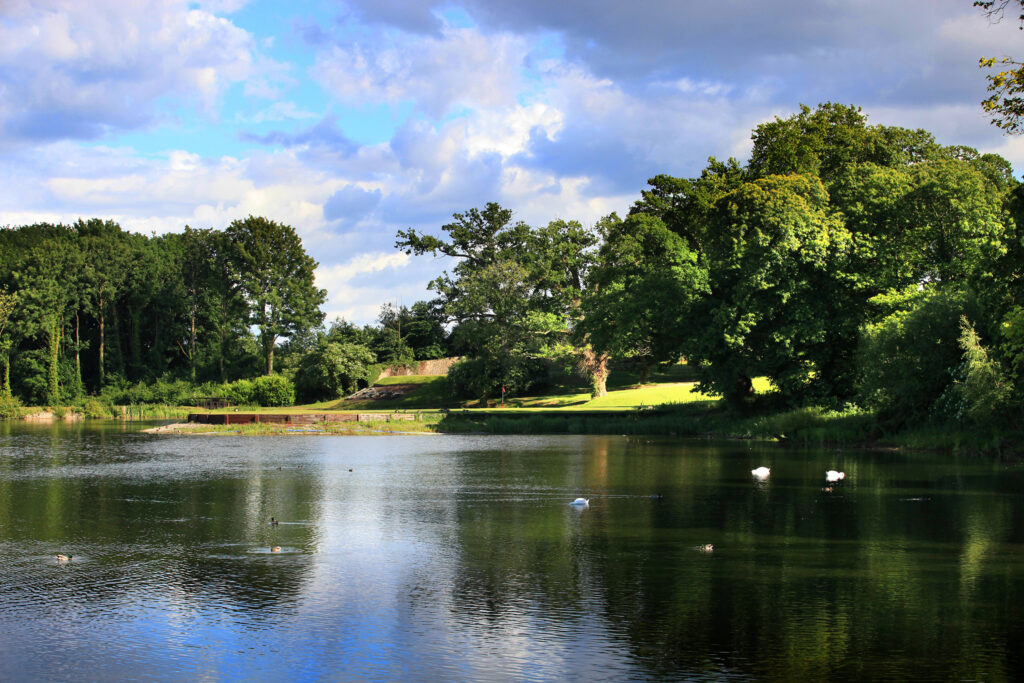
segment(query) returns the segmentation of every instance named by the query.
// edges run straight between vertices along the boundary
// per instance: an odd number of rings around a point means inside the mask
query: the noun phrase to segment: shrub
[[[862,327],[858,358],[860,404],[879,411],[881,417],[896,426],[908,422],[919,422],[935,413],[937,401],[953,384],[953,373],[962,361],[960,319],[969,305],[963,293],[952,289],[943,290],[933,286],[920,291],[887,294],[873,299],[873,303],[891,308],[892,312],[878,322]]]
[[[465,359],[455,364],[449,369],[448,376],[449,385],[454,395],[463,398],[485,398],[500,395],[503,385],[508,395],[524,395],[529,391],[546,383],[549,376],[549,364],[545,360],[522,355],[509,354],[504,356],[491,356]]]
[[[295,387],[292,381],[282,375],[275,374],[259,377],[252,381],[254,397],[257,403],[262,406],[286,406],[295,404]]]
[[[109,403],[105,404],[95,397],[89,397],[84,399],[78,407],[79,407],[86,418],[96,419],[111,418],[114,414],[112,407]]]
[[[0,420],[10,420],[19,418],[23,412],[23,408],[20,400],[16,396],[9,397],[0,395]]]
[[[255,396],[254,386],[252,380],[243,379],[223,385],[219,393],[230,400],[233,405],[253,405],[257,403]]]

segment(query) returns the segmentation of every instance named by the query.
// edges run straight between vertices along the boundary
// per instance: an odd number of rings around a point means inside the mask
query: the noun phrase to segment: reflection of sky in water
[[[952,671],[963,677],[1013,670],[997,644],[1018,615],[1001,601],[1024,598],[1020,551],[1020,472],[1000,473],[981,463],[927,462],[918,456],[809,454],[739,445],[720,448],[662,440],[591,437],[404,437],[156,438],[75,432],[72,439],[37,431],[6,434],[0,454],[0,555],[10,559],[0,570],[0,680],[93,678],[469,680],[636,679],[810,676],[857,680],[853,662],[873,661],[888,675]],[[843,484],[826,491],[823,473],[837,464],[848,473]],[[75,550],[77,562],[58,567],[52,552]],[[754,483],[749,470],[768,463],[771,479]],[[961,615],[954,625],[935,630],[950,609]],[[567,505],[577,494],[592,498],[587,510]],[[713,553],[697,552],[706,541],[716,545]]]

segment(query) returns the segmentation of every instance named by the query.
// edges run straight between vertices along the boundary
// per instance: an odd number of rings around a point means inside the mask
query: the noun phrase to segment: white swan
[[[760,479],[767,479],[770,473],[770,468],[762,466],[751,471],[751,473],[755,478]]]
[[[579,497],[570,503],[571,506],[588,507],[589,505],[589,499],[581,498],[583,497]]]
[[[845,478],[845,473],[833,470],[826,471],[826,481],[831,482],[835,482],[841,480]]]

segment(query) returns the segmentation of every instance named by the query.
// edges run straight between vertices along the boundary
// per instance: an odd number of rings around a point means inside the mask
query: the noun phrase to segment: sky
[[[496,200],[532,226],[572,218],[588,226],[614,210],[624,214],[653,175],[696,176],[710,157],[748,159],[754,126],[826,101],[857,105],[877,124],[929,129],[943,144],[961,144],[1004,155],[1018,170],[1024,168],[1024,139],[1002,135],[980,109],[987,87],[978,57],[1024,56],[1024,36],[1011,17],[994,24],[967,0],[715,0],[557,0],[365,0],[293,2],[278,0],[0,0],[0,227],[97,217],[117,221],[126,230],[148,234],[181,231],[185,227],[223,229],[233,220],[256,214],[294,227],[318,265],[317,284],[327,290],[326,317],[370,324],[384,303],[407,305],[432,296],[426,285],[449,264],[437,258],[407,255],[393,248],[397,230],[412,228],[437,235],[453,214]]]

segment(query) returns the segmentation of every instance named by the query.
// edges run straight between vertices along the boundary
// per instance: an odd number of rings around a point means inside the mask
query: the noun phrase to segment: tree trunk
[[[194,311],[190,317],[190,371],[191,381],[195,384],[196,374],[195,360],[196,348],[196,317]]]
[[[12,398],[12,393],[10,383],[10,363],[9,356],[5,356],[4,361],[4,372],[2,389],[0,387],[0,395],[2,395],[6,398]]]
[[[116,302],[112,309],[113,319],[112,323],[113,341],[113,348],[116,358],[116,369],[121,377],[125,377],[125,372],[124,353],[122,339],[122,329],[120,325],[120,318],[118,312],[118,308]]]
[[[579,367],[590,381],[592,398],[599,398],[607,395],[607,389],[606,385],[609,372],[609,357],[607,353],[597,354],[588,342],[582,349]]]
[[[103,301],[101,297],[99,301],[98,321],[99,323],[98,372],[99,378],[99,389],[103,388],[105,384],[105,318],[103,310]]]
[[[218,348],[220,380],[221,384],[225,382],[224,353],[224,345],[225,341],[224,326],[220,324],[219,329],[219,343]]]
[[[48,352],[47,375],[47,401],[49,406],[56,406],[59,401],[59,377],[58,370],[59,348],[59,329],[58,325],[55,321],[50,324],[48,331]]]
[[[79,322],[80,324],[79,312],[76,310],[75,317],[75,365],[76,397],[83,394],[80,354],[80,331]]]
[[[129,311],[131,334],[129,342],[130,346],[130,368],[133,375],[133,380],[141,379],[143,364],[141,356],[141,336],[140,323],[141,313],[137,307],[132,307]]]
[[[274,349],[276,342],[276,335],[270,335],[267,340],[269,342],[267,345],[267,375],[273,374],[273,367]]]

